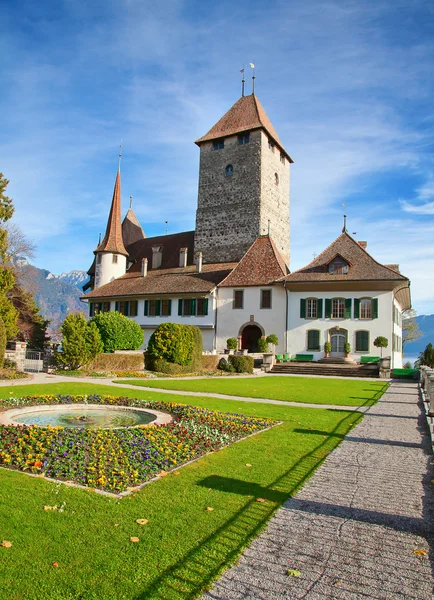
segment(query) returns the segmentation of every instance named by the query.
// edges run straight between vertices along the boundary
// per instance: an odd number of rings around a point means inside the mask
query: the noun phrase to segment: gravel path
[[[319,600],[325,599],[428,600],[433,599],[434,505],[434,473],[429,441],[416,383],[395,382],[379,402],[368,410],[363,420],[328,458],[302,490],[276,513],[265,530],[244,553],[237,565],[226,571],[211,590],[203,596],[203,600],[272,600],[281,598]],[[299,577],[288,577],[288,569],[299,570]],[[426,555],[416,556],[415,549],[425,550]]]

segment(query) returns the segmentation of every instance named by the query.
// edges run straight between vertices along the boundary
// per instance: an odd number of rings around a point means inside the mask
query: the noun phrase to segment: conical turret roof
[[[290,162],[293,162],[291,158],[285,149],[276,131],[255,93],[247,96],[242,96],[226,113],[205,135],[198,139],[195,143],[200,146],[202,142],[209,141],[230,136],[239,133],[255,129],[264,129],[267,133],[276,143],[287,157]]]
[[[145,239],[146,235],[143,230],[132,208],[129,209],[122,223],[122,235],[123,241],[125,246],[128,247],[139,240]]]
[[[109,252],[121,254],[128,256],[128,253],[125,248],[122,235],[121,212],[121,188],[120,171],[118,170],[115,183],[111,207],[108,219],[105,235],[102,241],[94,252]]]

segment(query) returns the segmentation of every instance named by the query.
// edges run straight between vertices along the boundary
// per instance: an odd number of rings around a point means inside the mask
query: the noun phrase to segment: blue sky
[[[16,206],[15,221],[37,245],[36,265],[57,272],[89,268],[99,233],[104,231],[115,178],[119,142],[123,144],[122,177],[123,206],[126,211],[130,194],[134,197],[133,207],[148,236],[164,233],[167,219],[170,233],[194,228],[200,151],[192,142],[206,132],[240,96],[240,67],[256,62],[256,92],[294,162],[291,172],[291,270],[302,267],[340,234],[344,202],[347,206],[349,232],[368,243],[368,249],[379,262],[400,264],[402,272],[412,279],[412,303],[420,314],[434,314],[434,3],[420,0],[331,1],[197,1],[97,0],[1,1],[0,56],[2,134],[0,138],[0,169],[11,182],[8,191]]]

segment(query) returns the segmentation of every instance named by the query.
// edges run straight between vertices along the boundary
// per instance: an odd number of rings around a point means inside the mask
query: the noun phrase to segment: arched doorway
[[[243,328],[241,336],[241,345],[242,349],[247,349],[249,353],[258,352],[258,340],[262,337],[263,333],[259,326],[254,324],[249,324]]]
[[[330,336],[331,350],[330,357],[345,357],[345,351],[344,346],[347,341],[347,330],[338,328],[330,330]]]

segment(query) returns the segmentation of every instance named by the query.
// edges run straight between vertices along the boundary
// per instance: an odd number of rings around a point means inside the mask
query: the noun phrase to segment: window
[[[156,317],[163,316],[171,316],[171,299],[165,299],[163,300],[157,299],[144,300],[144,316]],[[134,314],[130,316],[135,316]]]
[[[349,266],[343,259],[338,257],[339,258],[334,259],[329,265],[329,274],[348,274],[348,270]]]
[[[319,351],[320,349],[320,331],[318,330],[309,330],[307,333],[307,350],[315,351]]]
[[[280,162],[283,164],[285,164],[285,155],[282,153],[280,153]]]
[[[233,308],[236,309],[242,309],[243,307],[243,298],[244,290],[234,290],[233,304]]]
[[[369,331],[357,331],[356,334],[355,352],[369,352]]]
[[[99,254],[98,253],[97,258],[96,260],[97,264],[101,264],[102,258],[102,256],[103,255]]]
[[[274,153],[275,149],[274,143],[269,139],[268,142],[268,146],[270,150]]]
[[[224,149],[224,139],[222,140],[217,140],[213,142],[213,147],[212,145],[213,150],[219,150]]]
[[[169,299],[163,299],[161,302],[161,316],[170,316],[171,314],[171,300]]]
[[[232,176],[233,174],[233,166],[230,164],[226,166],[225,171],[226,176]]]
[[[208,298],[188,298],[184,299],[178,299],[178,316],[206,316],[208,313]]]
[[[261,290],[261,297],[260,308],[263,309],[271,309],[271,290]]]
[[[250,135],[249,133],[246,133],[238,135],[238,144],[240,145],[244,145],[249,143],[250,139]]]
[[[112,262],[113,264],[117,264],[118,262],[118,255],[114,254],[112,256]]]
[[[208,299],[206,298],[198,298],[197,301],[197,316],[206,316],[208,313]]]
[[[360,302],[360,319],[372,319],[372,303],[371,299],[361,299]]]
[[[307,309],[306,314],[306,318],[311,318],[316,319],[317,317],[317,299],[307,299],[307,303],[306,307]]]
[[[278,186],[279,184],[279,177],[277,173],[276,172],[274,176],[275,178],[275,185]]]
[[[105,312],[109,312],[110,310],[110,304],[112,304],[108,301],[109,302],[103,302],[102,311]]]
[[[345,314],[345,303],[343,299],[333,299],[332,302],[332,318],[338,319],[343,319]]]

